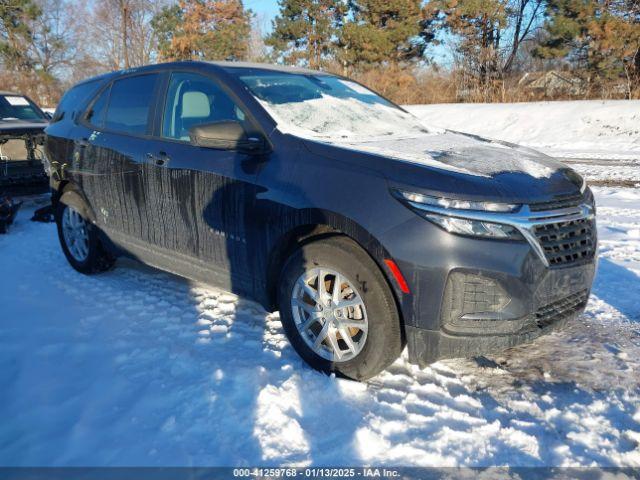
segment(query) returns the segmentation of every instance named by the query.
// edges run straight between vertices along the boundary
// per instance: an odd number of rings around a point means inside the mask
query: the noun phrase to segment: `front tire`
[[[76,270],[84,274],[92,274],[102,272],[111,268],[115,262],[114,258],[105,251],[99,239],[97,229],[85,216],[86,207],[78,195],[73,192],[66,192],[61,198],[57,206],[55,216],[59,239],[63,252],[69,263]]]
[[[391,364],[400,354],[403,348],[399,314],[391,291],[380,269],[362,248],[347,237],[335,236],[303,245],[296,250],[287,261],[281,273],[278,300],[281,320],[286,334],[297,353],[313,368],[328,373],[332,372],[354,380],[365,380],[379,373]]]

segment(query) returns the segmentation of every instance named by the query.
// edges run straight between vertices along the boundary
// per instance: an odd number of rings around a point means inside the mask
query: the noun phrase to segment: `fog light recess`
[[[452,272],[448,277],[441,314],[441,322],[444,329],[452,333],[465,334],[481,334],[512,333],[522,328],[527,319],[520,321],[507,318],[504,314],[504,310],[512,300],[496,280],[479,275],[461,272]]]

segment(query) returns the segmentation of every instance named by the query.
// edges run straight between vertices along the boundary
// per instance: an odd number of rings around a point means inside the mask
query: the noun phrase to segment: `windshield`
[[[45,118],[42,115],[27,98],[19,95],[0,95],[0,120],[41,120]]]
[[[429,132],[418,119],[366,88],[354,82],[338,77],[322,74],[316,75],[296,74],[253,70],[250,74],[240,74],[239,78],[265,108],[278,124],[278,129],[284,132],[310,138],[340,140],[352,140],[357,138],[409,136]]]

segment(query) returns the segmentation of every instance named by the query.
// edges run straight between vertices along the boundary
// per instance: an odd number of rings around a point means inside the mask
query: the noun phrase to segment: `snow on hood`
[[[276,121],[278,130],[306,139],[334,145],[344,148],[382,156],[393,159],[470,175],[491,176],[504,172],[516,172],[525,173],[537,178],[549,178],[560,165],[551,159],[535,151],[502,142],[492,141],[428,126],[412,115],[400,109],[378,103],[367,103],[354,98],[341,98],[325,95],[321,98],[304,101],[275,104],[258,99]]]
[[[447,131],[442,133],[426,134],[402,138],[379,138],[356,142],[329,142],[341,147],[379,155],[398,160],[456,172],[471,175],[490,177],[500,173],[513,172],[524,173],[536,178],[549,178],[561,165],[536,151],[500,142],[485,140],[453,132]]]

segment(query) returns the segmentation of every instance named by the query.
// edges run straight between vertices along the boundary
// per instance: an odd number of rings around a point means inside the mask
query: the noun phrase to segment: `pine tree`
[[[636,0],[549,0],[546,13],[548,18],[546,25],[547,38],[536,50],[536,54],[543,58],[562,58],[588,73],[590,82],[597,85],[622,78],[627,82],[627,96],[631,96],[640,89],[640,3]]]
[[[0,60],[7,71],[23,71],[30,70],[34,68],[33,62],[28,53],[29,47],[33,37],[33,33],[31,28],[32,22],[36,20],[41,14],[39,7],[33,0],[13,0],[9,1],[3,0],[0,3]]]
[[[18,0],[4,1],[0,0],[0,85],[5,88],[25,93],[43,104],[52,104],[57,100],[62,92],[61,78],[69,72],[69,66],[76,57],[77,48],[74,43],[75,37],[70,27],[74,24],[67,17],[69,5],[65,0]]]
[[[176,6],[165,8],[159,15],[154,18],[153,25],[160,42],[160,53],[163,59],[240,60],[246,58],[250,34],[250,25],[252,13],[245,9],[241,0],[181,0]]]
[[[486,85],[496,78],[500,71],[499,51],[500,53],[501,32],[507,27],[507,19],[506,2],[502,0],[491,0],[460,2],[456,0],[436,0],[430,4],[430,8],[437,9],[437,14],[441,19],[441,26],[459,39],[456,45],[457,61],[459,68],[479,85]],[[465,85],[466,89],[471,85]]]
[[[183,12],[180,5],[174,4],[175,5],[166,6],[151,20],[151,25],[157,40],[157,47],[160,58],[166,60],[175,58],[176,53],[173,49],[173,38],[178,33],[183,20]]]
[[[273,30],[266,40],[266,44],[274,49],[275,56],[287,63],[302,64],[311,68],[320,68],[325,60],[335,54],[336,42],[336,36],[343,22],[347,5],[340,0],[279,0],[280,12],[273,22]]]
[[[482,101],[490,101],[495,98],[502,86],[502,80],[515,67],[518,51],[524,42],[531,39],[533,33],[543,22],[543,0],[432,0],[426,6],[427,14],[433,21],[432,27],[439,31],[446,32],[452,40],[455,75],[458,91],[467,98],[475,98]]]
[[[432,37],[425,27],[427,23],[419,0],[351,0],[350,7],[352,14],[352,19],[345,24],[340,35],[340,58],[345,65],[378,64],[385,62],[395,64],[420,58],[423,54],[427,43]]]

